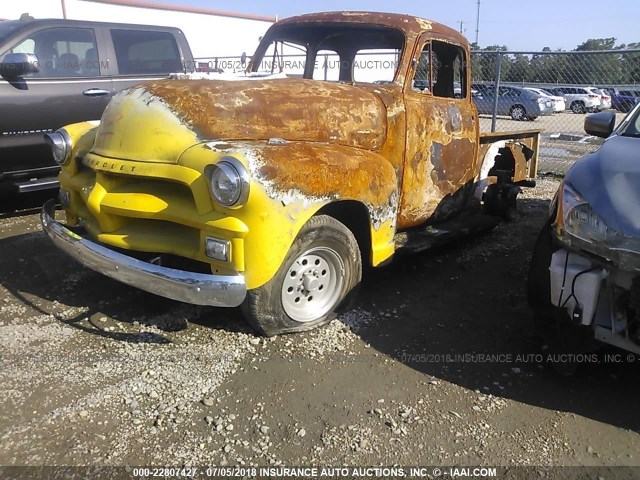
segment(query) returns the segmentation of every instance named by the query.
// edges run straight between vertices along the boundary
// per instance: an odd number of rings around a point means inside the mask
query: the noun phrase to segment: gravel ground
[[[77,265],[54,247],[40,230],[37,214],[27,211],[0,218],[0,465],[276,465],[484,465],[521,466],[579,465],[594,466],[640,465],[640,417],[637,412],[639,366],[632,362],[584,364],[573,378],[560,378],[531,358],[540,352],[525,297],[524,282],[531,249],[559,180],[543,176],[537,187],[522,194],[519,221],[501,225],[491,232],[442,249],[396,259],[390,266],[366,273],[357,306],[326,327],[312,332],[266,339],[254,336],[236,310],[190,306],[132,289]]]

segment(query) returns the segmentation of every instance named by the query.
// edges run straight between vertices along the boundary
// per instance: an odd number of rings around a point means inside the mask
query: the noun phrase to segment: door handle
[[[83,91],[83,95],[87,96],[92,97],[102,96],[110,94],[110,91],[103,89],[96,88],[93,88]]]

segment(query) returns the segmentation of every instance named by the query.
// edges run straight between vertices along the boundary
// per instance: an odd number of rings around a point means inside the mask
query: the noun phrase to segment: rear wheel
[[[586,113],[585,112],[585,106],[583,102],[579,101],[574,101],[571,105],[571,109],[573,113],[580,114]]]
[[[527,118],[526,109],[521,105],[515,105],[511,107],[510,111],[510,115],[513,120],[519,121],[524,120]]]
[[[252,327],[261,333],[270,336],[280,334],[309,330],[330,322],[353,295],[355,287],[359,284],[362,276],[362,265],[359,247],[351,231],[344,225],[332,217],[323,215],[311,218],[300,232],[276,275],[262,287],[249,291],[243,306],[243,313]]]

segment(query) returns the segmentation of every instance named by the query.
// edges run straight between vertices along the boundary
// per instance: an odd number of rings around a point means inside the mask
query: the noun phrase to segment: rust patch
[[[386,135],[386,109],[381,99],[373,93],[356,86],[300,79],[274,79],[276,80],[230,82],[206,80],[164,80],[145,85],[146,90],[164,102],[175,114],[196,131],[201,139],[239,140],[258,140],[279,137],[292,141],[314,141],[331,143],[377,151],[382,148]]]
[[[251,162],[252,174],[274,192],[275,196],[294,191],[306,198],[322,198],[358,200],[374,208],[384,207],[390,204],[396,190],[397,181],[394,168],[388,161],[378,154],[357,149],[318,144],[300,143],[290,143],[285,145],[269,146],[257,146],[244,153]]]

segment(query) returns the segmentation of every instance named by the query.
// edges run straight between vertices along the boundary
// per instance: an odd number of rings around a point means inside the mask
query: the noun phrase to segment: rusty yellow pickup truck
[[[480,134],[478,113],[471,98],[469,44],[458,32],[432,21],[405,15],[355,12],[336,12],[297,16],[277,22],[268,30],[240,79],[168,79],[124,90],[112,99],[99,122],[72,124],[46,136],[61,169],[59,201],[66,213],[66,223],[56,222],[54,201],[42,208],[42,227],[57,246],[88,267],[139,289],[184,302],[222,307],[241,306],[250,325],[267,335],[307,330],[329,322],[349,301],[362,276],[363,266],[381,266],[399,251],[419,251],[459,236],[495,226],[502,218],[512,219],[520,186],[532,186],[536,171],[539,131]],[[293,75],[263,75],[265,61],[281,58],[284,51],[302,52],[303,68]],[[329,75],[323,60],[330,55],[338,59]],[[284,63],[275,60],[269,73]]]

